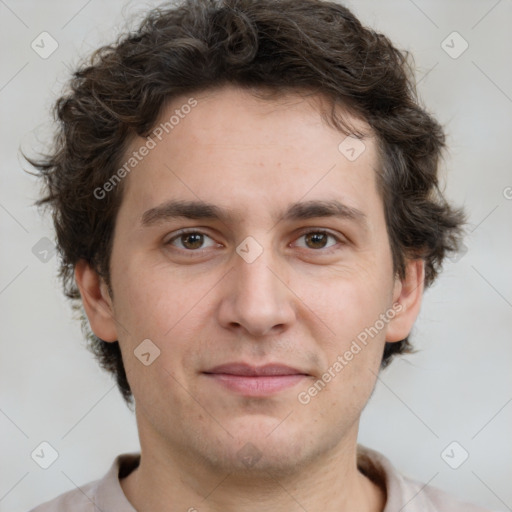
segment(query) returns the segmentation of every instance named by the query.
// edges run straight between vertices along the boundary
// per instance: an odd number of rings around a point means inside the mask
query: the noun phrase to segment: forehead
[[[375,170],[377,165],[376,144],[370,128],[363,122],[344,113],[350,124],[365,134],[363,141],[346,135],[328,124],[321,113],[328,113],[331,106],[322,96],[288,93],[266,98],[257,97],[249,90],[230,86],[175,98],[165,105],[148,139],[138,138],[131,142],[126,158],[146,144],[150,137],[154,142],[152,148],[137,164],[126,179],[123,204],[127,203],[140,214],[170,199],[185,199],[219,204],[234,212],[247,213],[249,206],[260,211],[276,212],[276,205],[286,202],[295,204],[301,200],[340,200],[349,207],[363,209],[366,202],[378,200],[375,184]]]

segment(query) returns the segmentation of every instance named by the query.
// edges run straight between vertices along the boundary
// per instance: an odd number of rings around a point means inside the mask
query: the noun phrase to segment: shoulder
[[[491,512],[490,510],[465,502],[458,500],[453,496],[446,492],[433,486],[421,483],[403,476],[404,486],[404,491],[411,495],[410,502],[410,510],[414,511],[418,510],[432,512]],[[404,511],[409,509],[408,507]]]
[[[72,509],[75,512],[91,512],[95,511],[94,497],[96,488],[100,480],[97,480],[79,488],[72,490],[61,495],[34,508],[29,512],[67,512]]]
[[[104,477],[67,492],[32,509],[30,512],[68,512],[71,510],[74,512],[96,512],[99,510],[116,510],[116,512],[136,512],[126,498],[122,490],[119,478],[126,476],[137,467],[140,459],[140,454],[134,453],[120,455],[115,459],[111,467]]]
[[[385,487],[387,496],[386,505],[383,512],[390,512],[398,510],[405,512],[492,512],[486,509],[460,501],[449,494],[433,486],[416,481],[400,474],[386,457],[380,453],[362,446],[358,446],[358,466],[361,472],[378,484]]]

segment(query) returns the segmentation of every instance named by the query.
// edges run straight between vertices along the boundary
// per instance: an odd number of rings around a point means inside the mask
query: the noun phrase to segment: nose
[[[270,249],[266,250],[254,261],[249,263],[239,256],[235,255],[234,268],[228,275],[229,283],[225,288],[218,312],[219,323],[225,328],[242,331],[254,337],[258,337],[281,332],[291,325],[295,318],[296,313],[293,304],[293,294],[286,284],[285,270],[270,256]]]

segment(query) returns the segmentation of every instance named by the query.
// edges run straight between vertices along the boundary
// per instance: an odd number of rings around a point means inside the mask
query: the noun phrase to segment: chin
[[[308,458],[304,452],[303,447],[289,443],[285,445],[281,442],[278,447],[275,443],[268,442],[264,443],[257,440],[240,440],[242,447],[236,451],[231,447],[225,447],[218,452],[206,454],[206,457],[215,470],[230,473],[236,472],[239,476],[246,475],[269,477],[274,474],[282,476],[291,475],[299,471],[307,462]]]
[[[235,472],[240,475],[259,475],[268,477],[273,474],[278,474],[282,476],[291,475],[300,471],[322,453],[330,449],[329,442],[325,437],[311,433],[313,439],[309,440],[305,438],[304,431],[299,432],[291,426],[270,417],[261,417],[253,418],[249,416],[226,427],[229,432],[233,432],[233,438],[227,434],[221,438],[211,439],[203,439],[201,446],[195,446],[200,451],[199,455],[214,471],[229,472]]]

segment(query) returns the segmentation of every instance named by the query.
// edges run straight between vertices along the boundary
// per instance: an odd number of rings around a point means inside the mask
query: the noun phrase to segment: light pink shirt
[[[419,483],[399,474],[391,464],[388,459],[378,452],[359,446],[358,451],[358,465],[361,471],[378,484],[385,486],[387,494],[387,500],[383,512],[491,512],[488,510],[458,501],[441,490]],[[125,477],[138,466],[140,454],[124,454],[117,457],[109,471],[103,478],[61,495],[56,498],[33,509],[29,512],[137,512],[124,495],[119,479]]]

